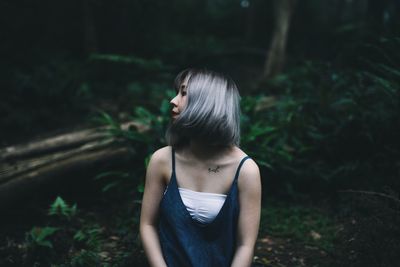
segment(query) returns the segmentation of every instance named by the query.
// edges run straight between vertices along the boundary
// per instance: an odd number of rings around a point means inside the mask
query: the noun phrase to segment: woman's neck
[[[189,151],[195,158],[203,160],[212,158],[217,157],[233,148],[234,147],[230,145],[226,146],[219,146],[211,145],[194,140],[191,140],[187,148]]]

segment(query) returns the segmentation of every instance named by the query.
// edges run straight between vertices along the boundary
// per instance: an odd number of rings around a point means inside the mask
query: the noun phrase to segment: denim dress
[[[175,173],[175,153],[172,149],[172,171],[171,178],[160,204],[160,213],[158,229],[159,237],[163,255],[168,267],[221,267],[230,266],[235,252],[239,211],[238,188],[237,181],[240,169],[245,160],[249,158],[248,156],[244,157],[241,161],[238,167],[230,189],[223,205],[218,214],[212,222],[204,224],[199,222],[191,217],[184,204],[180,195]]]

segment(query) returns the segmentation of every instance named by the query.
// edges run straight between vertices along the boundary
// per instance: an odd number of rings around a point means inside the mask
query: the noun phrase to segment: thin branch
[[[391,195],[386,194],[378,192],[369,191],[357,190],[339,190],[339,192],[346,193],[355,193],[362,194],[373,195],[382,197],[390,199],[395,201],[396,202],[400,203],[400,199]]]

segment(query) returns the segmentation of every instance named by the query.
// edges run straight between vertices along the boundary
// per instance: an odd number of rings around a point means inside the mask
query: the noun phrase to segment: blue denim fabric
[[[172,150],[172,171],[171,178],[160,204],[160,214],[158,232],[164,258],[169,267],[219,267],[230,266],[234,255],[236,244],[236,235],[239,213],[238,190],[237,181],[240,169],[245,160],[249,158],[248,156],[244,157],[241,161],[238,167],[232,184],[225,201],[218,215],[212,222],[205,224],[200,223],[191,217],[184,204],[179,193],[175,172],[175,154]]]

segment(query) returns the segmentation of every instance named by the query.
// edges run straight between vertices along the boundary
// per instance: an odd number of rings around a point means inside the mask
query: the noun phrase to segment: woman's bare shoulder
[[[171,146],[166,146],[156,150],[151,156],[150,163],[158,165],[166,165],[171,162],[171,150],[172,152]]]
[[[166,146],[156,150],[151,156],[149,162],[147,166],[146,175],[146,180],[151,180],[161,182],[164,184],[168,183],[171,171],[171,162],[172,164],[171,155],[172,150],[170,146]]]
[[[241,186],[240,185],[253,186],[259,186],[260,180],[261,179],[260,175],[260,171],[258,166],[256,162],[252,158],[248,158],[243,164],[240,171],[239,177],[239,187]],[[247,156],[247,153],[246,153],[242,150],[236,146],[237,152],[240,158]]]

